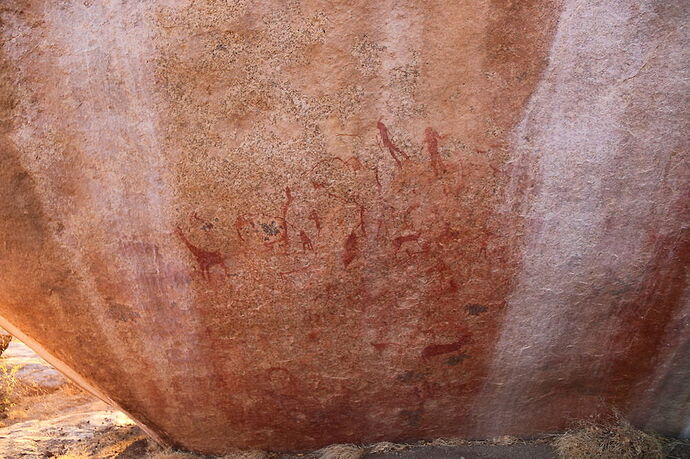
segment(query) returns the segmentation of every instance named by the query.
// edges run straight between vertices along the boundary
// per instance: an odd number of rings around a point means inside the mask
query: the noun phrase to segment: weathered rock
[[[162,441],[206,452],[221,452],[231,447],[291,450],[315,448],[328,444],[457,436],[527,435],[564,427],[575,419],[616,407],[642,425],[676,434],[687,428],[689,355],[688,244],[688,9],[685,1],[404,1],[251,1],[163,0],[155,2],[7,0],[0,10],[2,30],[0,209],[0,322],[78,383],[127,412]]]

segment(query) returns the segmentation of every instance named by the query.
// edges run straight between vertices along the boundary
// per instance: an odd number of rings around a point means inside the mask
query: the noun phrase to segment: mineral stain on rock
[[[476,316],[477,316],[488,311],[488,307],[485,306],[480,304],[467,304],[466,306],[465,304],[465,309],[469,315]]]
[[[112,301],[108,302],[108,314],[116,320],[123,322],[133,321],[140,318],[140,314],[133,310],[131,306],[119,303]]]
[[[272,236],[278,235],[280,232],[280,230],[275,221],[273,221],[269,223],[260,223],[260,225],[262,229],[267,235]]]
[[[461,363],[470,357],[469,355],[465,354],[461,354],[454,356],[450,357],[446,360],[446,364],[450,366],[454,366],[459,364]]]

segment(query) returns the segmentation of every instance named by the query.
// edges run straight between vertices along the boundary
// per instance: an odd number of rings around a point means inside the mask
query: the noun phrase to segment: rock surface
[[[531,1],[258,1],[164,0],[148,2],[6,0],[0,9],[0,322],[78,384],[126,412],[161,442],[215,454],[233,447],[284,450],[312,449],[331,443],[398,441],[449,436],[527,435],[564,428],[570,421],[616,407],[642,425],[668,433],[690,435],[687,417],[689,393],[688,194],[689,10],[685,1]]]

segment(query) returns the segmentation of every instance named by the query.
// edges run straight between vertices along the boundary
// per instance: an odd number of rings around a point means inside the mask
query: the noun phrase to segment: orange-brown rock
[[[256,0],[65,1],[5,0],[0,7],[0,322],[81,385],[128,413],[162,442],[213,454],[235,447],[296,451],[338,442],[398,441],[449,436],[527,435],[564,428],[571,421],[615,407],[641,425],[664,432],[689,435],[688,212],[688,7],[682,0],[596,2],[592,0],[503,1],[389,0],[380,1]]]

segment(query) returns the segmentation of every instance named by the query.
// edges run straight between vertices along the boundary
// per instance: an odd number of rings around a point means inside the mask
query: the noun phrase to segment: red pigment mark
[[[438,176],[441,171],[443,166],[442,161],[440,155],[438,151],[438,140],[442,138],[433,128],[427,127],[425,131],[425,141],[430,156],[431,162],[432,167],[436,176]]]
[[[242,230],[244,226],[253,224],[248,220],[243,217],[245,216],[239,215],[235,220],[234,227],[239,237],[242,241],[245,241],[241,231]]]
[[[339,200],[345,203],[349,203],[350,201],[347,197],[343,197],[338,194],[334,193],[330,191],[326,191],[326,194],[331,197],[337,200]]]
[[[488,247],[490,240],[496,236],[494,232],[484,230],[486,231],[481,232],[484,234],[478,234],[475,240],[479,240],[480,248],[478,252],[478,257],[483,255],[486,260]]]
[[[318,232],[320,232],[321,228],[322,228],[321,221],[319,216],[315,210],[314,210],[309,214],[309,219],[313,221],[316,227]]]
[[[452,228],[449,223],[446,223],[445,227],[443,231],[439,236],[435,238],[435,242],[442,245],[447,244],[452,244],[456,242],[460,238],[462,234],[458,231]]]
[[[342,196],[333,192],[327,191],[327,195],[343,202],[347,204],[354,204],[358,206],[359,210],[359,224],[354,229],[361,229],[363,235],[366,236],[365,214],[366,208],[356,200],[352,198],[348,198],[347,196]]]
[[[290,188],[286,186],[285,191],[286,197],[286,201],[284,205],[283,206],[283,215],[285,219],[289,208],[289,207],[293,201]]]
[[[448,283],[447,287],[442,290],[440,294],[450,294],[455,293],[458,291],[459,287],[456,282],[455,279],[451,278]]]
[[[309,265],[307,265],[302,267],[287,271],[278,272],[279,276],[282,278],[284,276],[306,271],[309,267]]]
[[[386,347],[391,343],[378,343],[370,342],[371,345],[379,352],[381,352],[386,349]]]
[[[424,359],[457,351],[461,349],[465,345],[464,338],[453,343],[447,344],[433,344],[425,347],[422,352],[421,357]]]
[[[212,266],[217,265],[221,265],[226,275],[228,274],[226,265],[225,264],[225,258],[217,251],[207,251],[192,244],[184,235],[179,227],[177,227],[176,232],[177,234],[197,260],[197,261],[202,272],[202,276],[207,279],[209,279],[209,271]]]
[[[420,250],[414,251],[407,249],[406,252],[409,257],[414,256],[412,255],[429,254],[430,252],[430,247],[428,243],[424,244],[423,244]]]
[[[360,210],[359,212],[360,220],[360,224],[358,225],[361,229],[364,236],[366,236],[365,217],[364,218],[365,212],[365,208],[362,204],[358,204]]]
[[[416,241],[419,239],[420,235],[419,233],[409,234],[411,235],[400,236],[393,239],[393,245],[395,248],[396,252],[400,249],[403,243],[407,242]]]
[[[437,264],[432,270],[434,270],[434,269],[439,273],[449,272],[450,268],[444,261],[440,260],[439,260]]]
[[[428,276],[434,272],[440,275],[438,294],[440,295],[444,295],[456,293],[459,289],[458,283],[455,279],[449,266],[443,261],[439,260],[436,265],[425,271]],[[427,333],[434,333],[434,330],[428,330]],[[448,284],[445,284],[446,280]]]
[[[286,375],[290,374],[289,370],[283,367],[272,367],[265,370],[267,374],[271,375],[272,374],[278,373],[282,373]]]
[[[396,153],[400,154],[405,160],[409,160],[409,156],[404,152],[394,145],[390,138],[388,130],[384,123],[379,120],[377,122],[377,126],[383,143],[395,161],[398,167],[402,168],[402,164],[400,160],[396,155]]]
[[[289,187],[286,187],[285,190],[286,200],[283,206],[282,213],[282,219],[284,223],[284,230],[283,239],[287,246],[289,242],[289,234],[287,220],[287,216],[290,206],[293,201],[292,195]]]
[[[304,231],[300,231],[300,238],[302,243],[303,249],[304,251],[309,250],[313,251],[313,246],[311,241],[307,235]]]
[[[412,227],[415,225],[409,221],[411,217],[411,213],[420,208],[420,203],[416,203],[409,206],[404,213],[403,217],[405,224],[406,227]]]
[[[344,252],[342,258],[344,266],[347,267],[354,259],[358,254],[358,242],[357,237],[353,231],[346,240],[344,244]]]
[[[487,251],[488,243],[487,241],[483,241],[481,244],[480,249],[478,254],[479,256],[483,255],[486,260],[487,256]]]
[[[380,181],[378,168],[376,166],[374,169],[375,178],[377,186],[378,193],[381,194],[382,192],[382,185]]]
[[[358,171],[362,169],[363,167],[361,162],[357,157],[353,156],[352,156],[346,160],[345,164],[349,165],[354,171]]]
[[[327,190],[326,194],[331,197],[344,203],[349,204],[353,204],[359,207],[360,211],[360,225],[357,227],[361,226],[364,233],[366,232],[363,226],[364,218],[363,218],[365,210],[366,210],[364,206],[360,204],[358,200],[349,197],[345,195],[341,195]]]
[[[356,156],[352,156],[345,160],[338,157],[327,158],[319,161],[309,170],[312,172],[318,167],[323,164],[333,162],[338,162],[342,164],[347,167],[350,167],[352,170],[357,171],[361,170],[363,166],[360,160]]]

